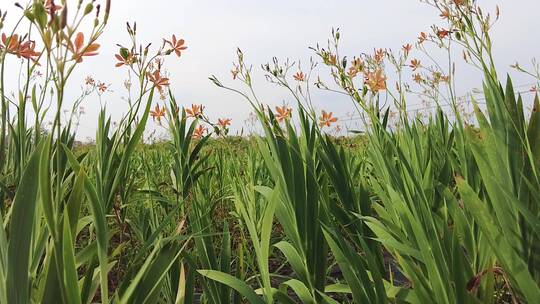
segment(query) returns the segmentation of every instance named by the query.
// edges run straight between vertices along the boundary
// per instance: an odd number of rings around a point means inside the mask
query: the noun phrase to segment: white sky
[[[113,92],[105,94],[103,98],[114,119],[126,110],[127,104],[120,98],[126,94],[122,84],[127,74],[125,69],[114,68],[114,55],[118,50],[116,43],[128,43],[125,28],[126,21],[137,21],[140,40],[161,44],[161,38],[169,38],[173,33],[185,39],[188,48],[179,60],[171,56],[166,61],[176,99],[186,107],[193,103],[205,104],[208,115],[214,119],[225,117],[233,119],[233,131],[241,128],[250,111],[249,104],[234,94],[216,87],[207,78],[213,74],[227,83],[232,83],[230,72],[237,46],[243,50],[247,61],[253,64],[256,74],[263,75],[259,65],[268,62],[274,56],[280,59],[289,58],[307,63],[314,54],[308,47],[326,43],[332,27],[341,28],[341,53],[350,57],[365,52],[371,52],[375,47],[398,49],[405,43],[414,43],[419,32],[428,30],[432,24],[444,24],[435,10],[417,0],[358,0],[354,1],[306,0],[231,0],[227,1],[209,0],[113,0],[110,20],[106,32],[99,41],[102,45],[99,56],[86,59],[73,79],[69,93],[77,96],[84,78],[88,75],[110,84]],[[501,19],[494,29],[495,56],[501,75],[509,69],[509,65],[517,61],[526,66],[530,66],[530,58],[539,57],[540,43],[538,37],[540,0],[485,0],[479,2],[485,8],[493,11],[497,3],[501,9]],[[318,107],[335,112],[338,117],[352,111],[351,102],[330,94],[315,91],[314,98]],[[257,77],[255,87],[266,103],[275,104],[292,101],[286,92],[266,83],[262,77]],[[87,114],[83,117],[78,138],[93,137],[99,105],[97,98],[91,98],[84,103]],[[458,66],[457,76],[459,91],[464,92],[481,85],[481,78],[469,66]],[[535,81],[511,71],[515,83],[520,84]],[[11,4],[12,0],[0,0],[0,8],[13,10]],[[328,71],[321,65],[317,71],[323,74]]]

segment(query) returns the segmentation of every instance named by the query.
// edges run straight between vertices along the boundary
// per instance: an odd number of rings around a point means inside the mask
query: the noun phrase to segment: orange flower
[[[418,73],[417,73],[413,75],[413,80],[418,83],[419,83],[423,80],[422,76]]]
[[[239,74],[239,71],[237,67],[236,69],[232,70],[231,71],[232,77],[234,81],[236,79],[238,74]]]
[[[421,64],[420,60],[416,59],[412,59],[414,60],[411,60],[411,62],[409,66],[410,67],[415,71],[421,66]]]
[[[377,92],[381,90],[385,90],[386,88],[386,76],[383,75],[383,71],[379,68],[376,72],[369,72],[365,74],[365,82],[366,84],[372,92]]]
[[[385,50],[381,49],[377,49],[375,52],[375,57],[374,55],[375,60],[377,63],[381,63],[384,58],[386,54]]]
[[[188,49],[186,48],[188,47],[184,45],[185,43],[184,39],[179,39],[178,41],[175,35],[172,35],[172,37],[171,41],[167,40],[164,41],[169,44],[172,48],[172,49],[176,54],[179,58],[181,55],[181,51]]]
[[[149,80],[154,83],[154,85],[158,90],[158,91],[162,92],[163,88],[169,86],[169,79],[161,76],[160,70],[156,70],[152,73],[148,73],[147,75]]]
[[[293,76],[296,81],[304,81],[305,79],[304,73],[302,71],[299,71],[294,75]]]
[[[20,45],[18,52],[14,53],[20,58],[21,57],[32,60],[32,61],[36,61],[35,57],[39,57],[41,53],[34,50],[35,46],[35,42],[33,41],[26,41]]]
[[[444,39],[446,37],[450,34],[450,31],[443,29],[441,29],[437,31],[437,35],[440,39]]]
[[[2,48],[6,48],[7,52],[12,53],[16,52],[19,48],[19,42],[20,44],[19,38],[17,34],[12,35],[14,36],[7,37],[5,33],[3,33],[1,38],[2,42]]]
[[[161,123],[161,118],[165,116],[166,109],[164,108],[166,107],[160,108],[158,104],[157,103],[154,109],[150,111],[150,117],[151,115],[154,121],[157,119],[158,122]]]
[[[337,59],[336,55],[330,54],[328,58],[328,63],[331,65],[336,65],[337,61]]]
[[[62,9],[62,6],[60,5],[55,5],[54,0],[45,0],[44,2],[44,6],[46,10],[50,13],[53,13],[57,11],[58,10]]]
[[[87,76],[85,79],[85,84],[87,85],[91,85],[92,87],[95,83],[95,80],[90,76]]]
[[[36,58],[34,57],[40,57],[41,53],[35,51],[35,42],[30,40],[22,43],[21,42],[19,37],[16,33],[12,36],[8,37],[4,34],[2,34],[1,40],[3,45],[0,45],[0,49],[5,48],[7,53],[15,54],[19,58],[23,58],[31,60],[35,62]]]
[[[331,112],[327,113],[327,112],[323,110],[322,112],[322,116],[319,118],[320,122],[319,123],[320,127],[324,127],[325,126],[330,127],[332,123],[337,122],[338,119],[335,117],[333,117],[333,112]]]
[[[349,68],[348,75],[351,79],[352,78],[356,77],[356,75],[364,70],[364,63],[361,58],[354,58],[351,63],[353,65]]]
[[[407,56],[409,53],[412,49],[412,45],[410,44],[406,44],[405,46],[404,44],[402,48]]]
[[[446,8],[440,15],[441,18],[445,19],[449,19],[450,17],[450,12],[448,8]]]
[[[349,68],[348,75],[351,78],[357,77],[355,76],[357,75],[359,71],[353,66],[352,66]]]
[[[98,85],[98,90],[102,93],[106,91],[107,91],[108,88],[105,83],[100,82]]]
[[[292,113],[292,109],[286,106],[280,106],[282,107],[277,107],[275,108],[277,113],[276,118],[279,121],[277,122],[281,122],[286,119],[290,118]]]
[[[363,71],[364,67],[364,63],[361,58],[354,58],[351,63],[354,68],[360,72]]]
[[[115,58],[120,62],[115,63],[115,67],[120,67],[124,65],[131,66],[135,61],[135,57],[132,53],[128,52],[126,57],[122,56],[122,54],[115,54]]]
[[[231,119],[218,119],[218,125],[223,128],[225,128],[231,124]]]
[[[201,125],[199,125],[194,131],[192,137],[195,139],[199,139],[203,137],[205,132],[207,132],[207,128],[206,128]]]
[[[425,32],[421,32],[418,38],[418,43],[421,44],[427,40],[427,38],[428,38],[426,33]]]
[[[73,54],[73,59],[77,62],[81,62],[83,61],[82,57],[87,56],[93,56],[98,55],[97,51],[100,47],[100,45],[96,43],[92,43],[88,45],[84,46],[84,34],[80,31],[76,36],[74,42],[68,41],[68,48]]]
[[[186,109],[187,117],[192,117],[196,118],[202,115],[203,109],[205,108],[201,105],[197,105],[193,104],[192,105],[191,109]]]

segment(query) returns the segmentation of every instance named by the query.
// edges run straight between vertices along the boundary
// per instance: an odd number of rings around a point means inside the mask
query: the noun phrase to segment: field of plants
[[[524,95],[515,88],[510,77],[499,75],[495,67],[490,30],[499,17],[499,9],[488,12],[471,0],[427,0],[410,5],[430,5],[442,21],[399,50],[379,50],[347,57],[339,52],[340,32],[334,29],[327,44],[314,46],[311,65],[303,69],[291,61],[273,61],[256,70],[240,50],[230,75],[211,76],[210,80],[226,94],[238,94],[254,112],[261,132],[243,136],[230,136],[230,119],[210,120],[203,106],[177,104],[164,60],[182,60],[189,43],[173,34],[153,45],[138,40],[137,24],[126,24],[130,45],[118,45],[115,70],[130,73],[128,108],[121,121],[113,122],[104,104],[96,124],[95,142],[80,145],[76,140],[81,101],[98,98],[107,86],[89,77],[85,93],[75,101],[65,96],[73,73],[99,53],[101,44],[116,42],[99,40],[114,12],[110,0],[35,0],[0,9],[0,91],[1,105],[0,166],[0,304],[37,303],[452,303],[540,303],[540,102],[534,87]],[[339,121],[334,114],[313,107],[310,91],[323,90],[347,97],[365,128],[363,132],[329,134]],[[460,59],[482,71],[483,97],[465,107],[456,94],[453,53],[463,54]],[[262,74],[277,89],[290,93],[294,106],[267,107],[253,87],[254,74]],[[406,105],[415,98],[410,89],[411,83],[422,88],[422,96],[436,106],[422,116],[411,114]],[[166,140],[150,143],[145,137],[151,120],[167,132]],[[415,54],[446,53],[447,62],[421,62]],[[540,83],[540,67],[534,64],[530,70],[516,64],[517,72],[528,74],[535,83]],[[20,83],[15,88],[6,85],[16,73]],[[52,113],[55,119],[48,125],[44,118]]]

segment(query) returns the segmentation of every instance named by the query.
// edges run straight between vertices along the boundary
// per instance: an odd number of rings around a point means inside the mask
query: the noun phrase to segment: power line
[[[429,105],[417,108],[412,109],[408,108],[405,112],[409,113],[412,112],[416,112],[433,109],[440,107],[448,107],[453,105],[447,102],[448,103],[442,103],[435,105]],[[355,115],[338,117],[338,121],[344,122],[356,120],[363,117],[357,114]],[[469,94],[460,96],[455,99],[464,99],[472,95],[479,95],[484,93],[482,92],[472,92]],[[477,103],[485,105],[487,103],[478,101],[485,101],[487,97],[479,97],[474,99]],[[473,101],[472,99],[462,100],[463,101],[456,102],[456,105],[459,105],[471,103]],[[536,92],[528,90],[524,91],[520,91],[516,92],[516,95],[527,94],[531,94]],[[534,83],[530,84],[524,84],[514,87],[517,88],[524,87],[534,85]],[[421,104],[412,104],[413,107]]]

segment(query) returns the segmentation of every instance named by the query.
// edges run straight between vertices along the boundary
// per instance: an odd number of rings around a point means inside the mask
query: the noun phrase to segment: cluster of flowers
[[[333,116],[333,112],[328,112],[324,110],[322,110],[321,115],[319,118],[319,126],[322,127],[329,127],[334,123],[338,122],[338,118]],[[276,108],[275,106],[276,113],[275,117],[278,122],[282,122],[286,120],[291,118],[292,114],[292,108],[285,106],[277,106]]]
[[[217,123],[212,123],[203,115],[204,105],[191,104],[191,108],[183,109],[185,118],[201,119],[206,122],[213,126],[217,126],[219,131],[225,134],[228,132],[228,128],[231,124],[232,119],[226,118],[222,118],[218,119]],[[161,124],[161,120],[165,118],[167,110],[165,106],[160,107],[157,103],[153,110],[150,111],[150,115],[154,120]],[[208,128],[200,124],[194,129],[193,138],[198,139],[202,138],[206,134],[208,134]],[[177,114],[179,111],[178,106],[175,110]]]

